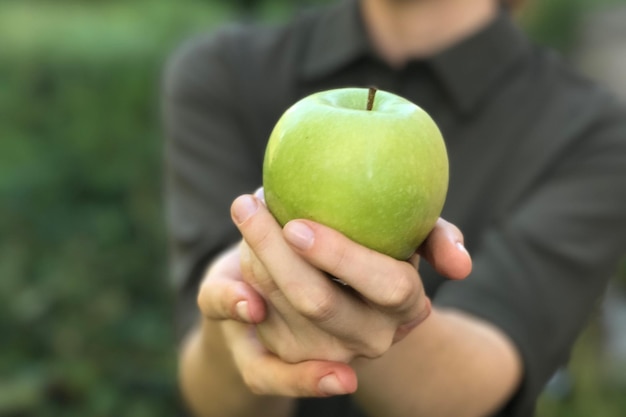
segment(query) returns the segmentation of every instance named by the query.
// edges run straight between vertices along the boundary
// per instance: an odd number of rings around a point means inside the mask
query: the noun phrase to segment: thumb
[[[222,278],[206,279],[200,289],[197,299],[198,306],[203,316],[210,319],[219,320],[235,320],[243,323],[254,324],[262,322],[265,319],[266,311],[265,303],[261,296],[250,286],[244,282],[240,281],[234,281]]]
[[[439,218],[435,226],[424,243],[418,248],[418,254],[428,261],[438,273],[451,279],[462,279],[468,276],[472,269],[472,260],[463,243],[463,234],[456,226],[451,223]]]
[[[259,323],[265,319],[266,311],[265,303],[261,295],[251,286],[242,280],[240,265],[240,247],[236,246],[227,251],[212,264],[201,284],[197,299],[198,308],[207,319],[224,320],[231,319],[250,324]]]

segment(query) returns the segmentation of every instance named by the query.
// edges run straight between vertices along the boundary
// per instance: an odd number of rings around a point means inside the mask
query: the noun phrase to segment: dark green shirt
[[[165,116],[169,140],[167,145],[168,221],[172,246],[172,274],[179,291],[181,327],[185,329],[196,314],[195,298],[198,282],[208,261],[240,237],[229,216],[229,206],[236,196],[260,187],[263,152],[271,129],[284,110],[300,98],[313,92],[336,87],[374,85],[412,100],[426,110],[438,124],[446,140],[450,161],[450,188],[443,216],[461,228],[474,261],[473,273],[463,282],[449,282],[438,276],[424,263],[421,271],[427,291],[437,305],[458,308],[493,323],[512,339],[523,358],[525,373],[521,389],[498,416],[531,416],[536,398],[553,372],[568,360],[569,351],[601,295],[621,253],[626,249],[626,112],[608,93],[572,72],[555,54],[532,45],[504,11],[484,29],[436,56],[411,62],[402,69],[392,69],[375,55],[365,33],[356,1],[346,1],[322,11],[308,13],[281,27],[231,26],[186,44],[173,58],[165,82]],[[347,396],[331,399],[302,401],[299,416],[361,416]]]

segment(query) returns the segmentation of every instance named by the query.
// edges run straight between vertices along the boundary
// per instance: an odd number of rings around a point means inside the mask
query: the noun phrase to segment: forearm
[[[447,416],[464,417],[487,416],[494,412],[506,402],[515,391],[521,378],[522,370],[521,360],[512,344],[500,331],[485,323],[460,312],[434,309],[431,316],[382,357],[374,360],[357,360],[354,364],[359,376],[359,387],[357,399],[372,417],[391,417],[418,416],[441,417]]]
[[[245,385],[236,368],[231,355],[224,342],[220,322],[204,320],[203,324],[193,329],[183,344],[179,359],[179,377],[182,394],[190,410],[198,417],[245,417],[249,416],[258,417],[266,416],[279,417],[286,417],[290,415],[294,404],[293,399],[287,398],[254,395]]]

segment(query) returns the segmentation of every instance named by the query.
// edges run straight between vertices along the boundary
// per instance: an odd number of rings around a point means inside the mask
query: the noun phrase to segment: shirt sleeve
[[[239,239],[239,235],[230,218],[230,204],[237,195],[254,191],[261,183],[261,157],[252,151],[242,114],[238,85],[234,81],[227,51],[232,41],[232,31],[224,29],[216,33],[188,41],[172,57],[165,69],[163,93],[163,118],[166,137],[165,154],[165,193],[170,254],[171,276],[179,294],[177,301],[177,318],[180,336],[185,333],[197,315],[196,298],[198,284],[208,263],[222,250]]]
[[[461,282],[445,282],[437,292],[435,301],[437,305],[461,309],[498,326],[517,346],[524,362],[525,375],[521,388],[502,415],[513,416],[531,415],[535,400],[554,371],[568,360],[569,351],[589,318],[626,247],[626,124],[623,110],[616,110],[586,131],[535,186],[514,209],[487,230],[477,250],[473,252],[474,266],[471,276]]]

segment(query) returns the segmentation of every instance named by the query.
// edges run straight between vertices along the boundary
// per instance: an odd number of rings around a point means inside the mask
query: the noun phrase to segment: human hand
[[[205,322],[218,323],[227,346],[231,353],[238,371],[247,386],[255,393],[290,396],[321,396],[347,394],[355,391],[357,384],[356,375],[350,366],[339,362],[312,360],[290,363],[271,353],[260,343],[254,330],[255,326],[265,321],[270,314],[260,292],[244,281],[240,267],[241,263],[251,266],[249,262],[240,262],[241,248],[235,246],[214,262],[203,281],[198,297],[198,303],[205,318]],[[457,248],[456,243],[463,241],[460,231],[441,219],[419,252],[425,258],[442,274],[454,279],[462,278],[470,272],[471,262],[464,250]],[[415,320],[396,330],[393,338],[397,341],[422,319],[419,313]],[[327,286],[330,282],[325,275],[320,280],[323,289],[353,292],[350,288],[342,288],[334,284]],[[341,271],[349,265],[345,262],[341,262],[333,267],[336,276],[347,278]],[[252,206],[256,212],[263,202],[253,197]],[[315,258],[315,249],[310,247],[302,251]],[[421,315],[426,315],[429,310],[428,301],[423,301],[424,309]],[[263,241],[270,242],[262,237],[254,246],[263,246]],[[416,267],[418,258],[414,256],[411,269]],[[268,229],[275,234],[275,224]],[[318,238],[315,246],[319,248],[321,242]],[[300,283],[292,281],[296,290]],[[262,214],[268,222],[266,209]],[[346,253],[343,260],[347,260],[350,253]],[[360,271],[371,272],[364,267]],[[368,329],[368,322],[362,329]],[[376,281],[369,279],[370,285]],[[213,333],[205,337],[215,337]],[[239,207],[234,203],[233,210]],[[354,292],[351,297],[359,296]],[[290,330],[286,326],[281,330]],[[326,232],[322,226],[321,233]]]
[[[430,301],[425,295],[417,269],[418,254],[409,262],[399,261],[358,245],[336,231],[315,222],[300,220],[293,221],[281,228],[258,196],[244,195],[235,200],[232,206],[232,216],[244,239],[241,248],[241,270],[244,280],[264,297],[266,303],[265,318],[256,325],[257,335],[263,345],[285,362],[294,363],[312,359],[348,363],[356,357],[375,358],[385,353],[393,343],[398,342],[413,328],[426,318],[430,312]],[[471,260],[462,246],[462,235],[457,228],[442,219],[419,251],[440,273],[454,279],[464,278],[471,270]],[[329,279],[329,275],[338,278],[348,286],[341,286]]]
[[[254,393],[294,397],[323,396],[349,394],[356,390],[357,382],[355,372],[347,364],[313,360],[292,364],[284,362],[265,348],[259,341],[254,330],[254,324],[262,322],[266,316],[266,305],[260,294],[244,281],[240,269],[240,249],[238,245],[228,250],[210,266],[201,284],[197,301],[203,317],[202,333],[201,337],[212,340],[211,346],[220,345],[219,351],[225,350],[229,352],[238,373],[247,387]],[[222,357],[214,352],[207,352],[209,357]],[[223,339],[223,345],[216,341]]]

